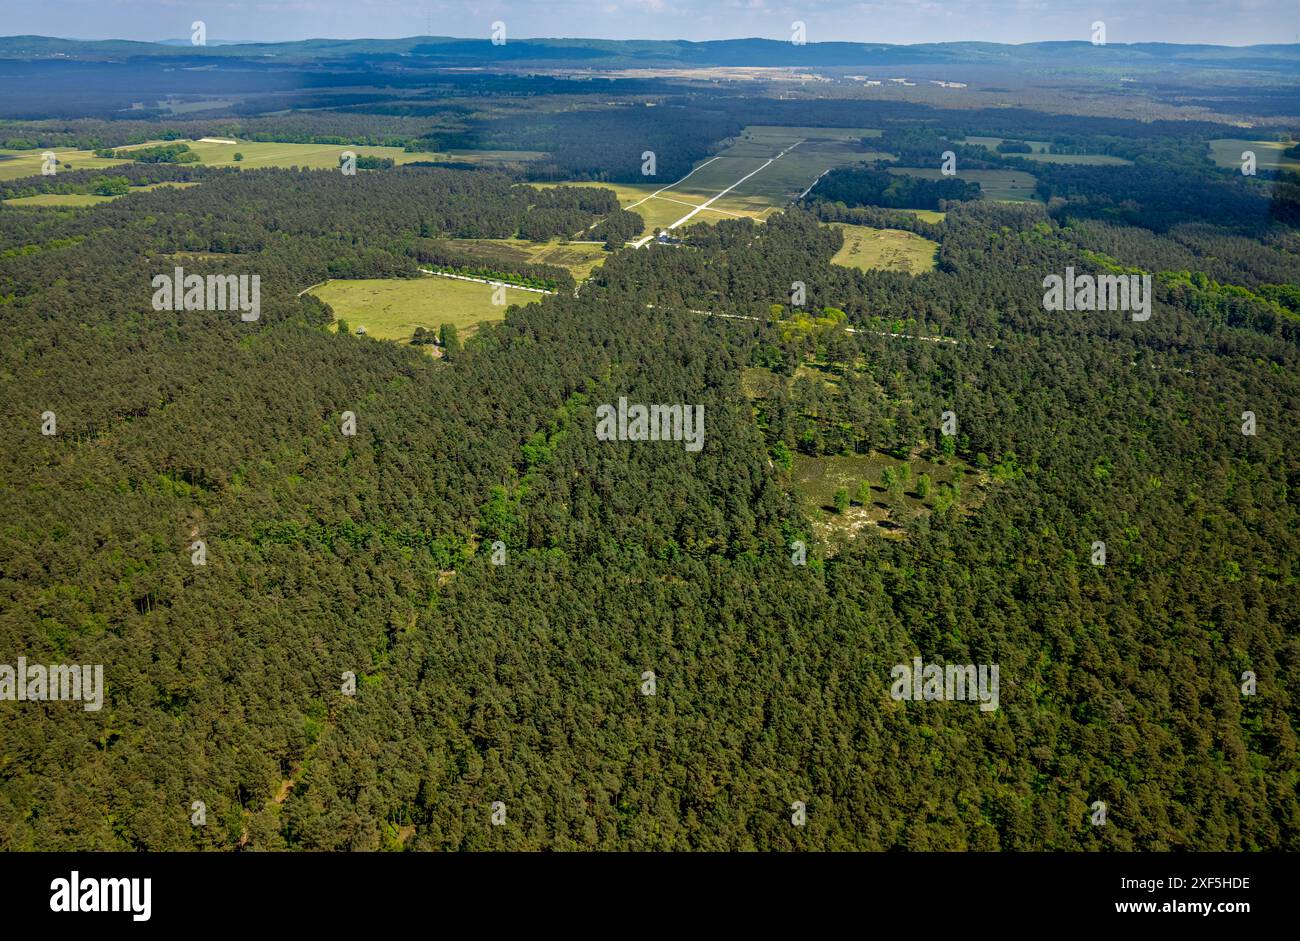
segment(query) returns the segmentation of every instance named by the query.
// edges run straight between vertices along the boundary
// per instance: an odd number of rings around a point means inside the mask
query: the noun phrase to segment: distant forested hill
[[[1004,44],[980,42],[955,42],[900,45],[811,40],[799,46],[786,39],[755,38],[711,41],[508,38],[504,44],[492,44],[487,21],[481,39],[419,36],[388,40],[361,39],[351,40],[320,39],[274,43],[214,43],[203,48],[171,43],[149,43],[119,40],[87,41],[38,36],[0,37],[0,58],[36,58],[58,56],[92,59],[121,56],[185,56],[215,58],[273,56],[283,59],[379,59],[402,56],[454,64],[577,65],[601,68],[739,66],[889,66],[935,64],[1060,66],[1063,56],[1086,57],[1093,67],[1119,67],[1140,70],[1165,67],[1214,70],[1300,70],[1300,43],[1241,46],[1152,43],[1108,43],[1098,47],[1085,40]]]

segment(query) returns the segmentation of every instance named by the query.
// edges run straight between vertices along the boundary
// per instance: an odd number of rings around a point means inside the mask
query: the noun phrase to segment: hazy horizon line
[[[322,35],[296,39],[278,39],[262,40],[209,38],[206,45],[275,45],[323,41],[346,42],[388,42],[418,39],[447,39],[459,41],[490,41],[489,37],[480,35],[462,36],[447,34],[411,34],[396,36],[334,36]],[[1002,46],[1024,46],[1050,43],[1092,45],[1088,39],[1054,39],[1046,38],[1012,42],[976,39],[964,40],[932,40],[917,42],[892,42],[848,40],[806,41],[805,46],[832,45],[850,45],[901,48],[968,44]],[[762,41],[784,44],[790,40],[756,35],[713,39],[660,38],[618,38],[598,36],[526,36],[512,37],[510,42],[533,41],[640,43],[684,43],[698,45],[710,43]],[[126,36],[98,38],[63,36],[36,33],[0,34],[0,39],[30,38],[89,43],[112,42],[133,42],[158,45],[191,44],[185,36],[179,36],[156,39],[142,39]],[[1139,46],[1143,45],[1200,46],[1219,48],[1292,47],[1300,48],[1300,42],[1229,43],[1192,42],[1154,39],[1129,42],[1106,42],[1106,46]]]

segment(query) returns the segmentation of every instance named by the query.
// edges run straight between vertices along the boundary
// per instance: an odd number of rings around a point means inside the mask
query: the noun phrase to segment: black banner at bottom
[[[643,918],[648,929],[677,912],[690,917],[693,928],[715,922],[732,930],[746,924],[772,928],[772,919],[840,916],[859,926],[903,920],[946,930],[963,925],[975,930],[1052,916],[1059,926],[1098,922],[1187,925],[1192,919],[1228,932],[1251,916],[1285,917],[1295,900],[1284,899],[1292,857],[1273,854],[515,854],[65,854],[0,854],[0,891],[8,927],[37,921],[85,928],[101,924],[125,931],[248,924],[263,928],[346,927],[428,916],[490,919],[490,926],[632,928]]]

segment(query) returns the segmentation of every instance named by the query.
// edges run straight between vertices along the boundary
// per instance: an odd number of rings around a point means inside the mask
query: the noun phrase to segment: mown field
[[[947,213],[939,211],[920,209],[902,209],[898,211],[911,213],[924,221],[932,223],[938,223],[945,220]]]
[[[462,339],[472,334],[482,322],[503,320],[507,306],[537,302],[544,295],[506,287],[506,306],[492,304],[493,286],[432,276],[415,279],[380,279],[334,280],[312,289],[310,293],[331,306],[336,320],[346,320],[351,331],[364,326],[367,336],[409,342],[417,326],[436,331],[443,324],[455,324]]]
[[[29,176],[41,176],[45,148],[34,150],[0,150],[0,180],[11,180]],[[95,157],[92,151],[51,148],[58,158],[57,173],[73,170],[104,169],[119,165],[128,161],[101,158]]]
[[[774,156],[782,155],[710,206],[715,210],[759,217],[796,199],[826,170],[866,160],[893,159],[891,154],[866,149],[861,142],[861,138],[879,136],[880,131],[867,128],[846,129],[766,126],[752,126],[746,128],[733,144],[722,152],[720,159],[703,167],[673,190],[706,199],[716,195]]]
[[[980,183],[983,198],[1004,201],[1037,201],[1035,190],[1036,180],[1031,174],[1016,170],[967,170],[963,171],[959,169],[955,176],[959,179]],[[945,179],[940,168],[891,167],[890,173],[911,175],[934,180]]]
[[[112,201],[122,197],[91,194],[66,194],[50,193],[4,200],[5,205],[45,207],[84,207]],[[129,193],[123,195],[149,191],[161,187],[185,188],[198,185],[192,182],[163,182],[139,187],[132,187]]]
[[[668,194],[694,200],[697,204],[717,195],[748,174],[759,169],[782,148],[765,148],[766,152],[760,155],[753,155],[725,150],[716,157],[699,163],[691,174],[674,184]],[[741,151],[750,151],[751,147],[741,147]]]
[[[459,161],[489,165],[522,162],[546,156],[542,153],[529,151],[455,151],[443,153],[421,152],[407,152],[403,148],[362,145],[318,144],[302,144],[267,142],[239,142],[235,144],[187,141],[191,149],[200,155],[202,163],[209,166],[237,166],[244,168],[296,166],[327,169],[337,167],[341,153],[349,150],[360,156],[392,158],[397,165],[428,161]],[[243,161],[236,162],[233,156],[237,152],[243,154]]]
[[[1040,163],[1080,164],[1123,166],[1131,165],[1132,161],[1122,158],[1109,155],[1097,154],[1022,154],[1018,156]]]
[[[864,161],[893,159],[892,155],[882,152],[866,151],[856,144],[844,141],[805,140],[760,172],[714,204],[717,208],[726,209],[759,204],[769,211],[793,202],[828,169]]]
[[[1225,168],[1240,169],[1242,162],[1241,154],[1245,151],[1255,152],[1257,169],[1266,170],[1284,169],[1294,171],[1300,171],[1300,159],[1284,157],[1281,154],[1293,144],[1274,141],[1255,141],[1243,139],[1217,139],[1209,142],[1210,157],[1218,165]]]
[[[978,136],[968,136],[958,142],[974,146],[979,146],[996,153],[996,147],[1008,139],[1000,137]],[[1045,153],[1050,143],[1046,141],[1022,140],[1033,149],[1034,153]],[[1022,154],[1019,156],[1028,156]]]
[[[1109,165],[1130,165],[1131,161],[1123,158],[1100,154],[1054,154],[1046,152],[1051,142],[1026,140],[1024,142],[1033,148],[1033,153],[1010,154],[1006,155],[1047,163]],[[962,143],[981,146],[995,154],[997,146],[1003,142],[1006,138],[973,136],[962,139]]]
[[[824,138],[830,140],[849,140],[866,137],[881,137],[883,132],[878,128],[855,127],[849,128],[776,125],[746,125],[739,139],[749,139],[759,141],[773,141],[778,142],[801,138]]]
[[[242,99],[236,98],[201,98],[194,100],[182,100],[170,98],[165,98],[156,102],[156,106],[174,115],[183,115],[210,110],[229,108],[239,104]]]
[[[835,223],[845,234],[844,246],[832,257],[832,263],[861,270],[890,270],[918,274],[933,270],[939,244],[908,231]]]
[[[458,151],[445,153],[407,152],[401,148],[358,145],[285,143],[240,141],[233,143],[188,140],[184,142],[199,156],[201,165],[217,167],[232,166],[248,169],[264,167],[296,167],[326,169],[338,167],[341,153],[348,149],[360,155],[391,158],[399,165],[422,161],[461,161],[491,165],[522,162],[539,158],[545,154],[528,151]],[[31,151],[0,150],[0,181],[41,174],[44,149]],[[129,161],[96,157],[88,150],[56,150],[59,162],[58,171],[111,168]],[[151,141],[116,149],[130,150],[172,142]],[[234,159],[236,152],[243,155],[241,162]]]
[[[3,200],[4,205],[36,207],[80,207],[96,205],[100,203],[109,202],[119,197],[90,194],[55,194],[51,193]]]
[[[409,153],[400,148],[326,144],[304,144],[265,142],[238,142],[234,144],[196,141],[186,141],[191,150],[198,154],[203,165],[216,167],[235,166],[245,169],[255,169],[261,167],[288,167],[293,166],[316,169],[338,168],[341,154],[349,150],[359,155],[391,158],[398,164],[434,159],[432,154]],[[235,153],[243,154],[243,161],[234,161]]]

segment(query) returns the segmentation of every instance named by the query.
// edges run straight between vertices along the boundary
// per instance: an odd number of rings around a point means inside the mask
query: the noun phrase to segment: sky
[[[506,23],[506,37],[594,37],[616,39],[719,39],[753,37],[789,39],[794,21],[805,23],[807,42],[836,41],[903,43],[973,40],[1012,43],[1046,40],[1090,40],[1094,21],[1104,22],[1109,43],[1157,41],[1238,45],[1300,42],[1300,0],[913,0],[555,0],[184,0],[0,0],[0,35],[35,34],[68,38],[157,40],[189,38],[193,21],[205,22],[208,40],[279,41],[312,38],[391,38],[418,35],[489,37],[494,20]]]

